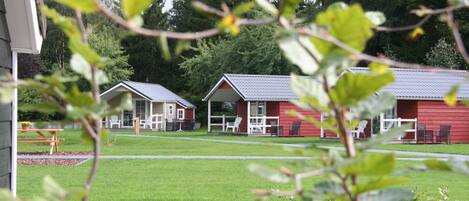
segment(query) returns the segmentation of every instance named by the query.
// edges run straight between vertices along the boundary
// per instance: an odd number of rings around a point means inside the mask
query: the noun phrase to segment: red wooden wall
[[[241,100],[239,100],[236,104],[236,112],[237,116],[241,117],[242,119],[239,129],[240,129],[240,132],[247,132],[247,102],[245,102]]]
[[[279,119],[280,123],[283,127],[283,132],[284,134],[288,134],[290,128],[294,120],[300,120],[291,115],[287,114],[288,111],[293,109],[298,111],[299,112],[304,115],[310,115],[314,117],[319,120],[320,120],[320,113],[309,111],[305,111],[297,107],[291,103],[286,101],[282,101],[284,102],[278,102],[279,108]],[[311,124],[308,123],[304,121],[303,120],[300,129],[300,134],[304,136],[320,136],[320,128],[317,128]]]
[[[184,120],[189,120],[193,119],[194,115],[193,117],[193,109],[189,108],[186,108],[184,114]],[[184,107],[180,106],[182,105],[176,104],[176,109],[184,109]]]
[[[461,103],[454,107],[450,107],[446,105],[443,101],[417,101],[417,110],[418,116],[417,116],[419,124],[425,124],[427,129],[438,131],[440,125],[445,124],[451,125],[451,137],[452,143],[469,143],[469,108],[464,106]]]

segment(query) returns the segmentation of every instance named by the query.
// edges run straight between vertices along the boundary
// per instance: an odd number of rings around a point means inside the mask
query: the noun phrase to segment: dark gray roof
[[[432,71],[421,69],[411,69],[393,68],[395,75],[395,82],[382,89],[382,91],[392,92],[398,99],[423,100],[442,100],[447,92],[451,89],[452,86],[469,78],[469,74],[467,71],[453,70],[448,70]],[[461,86],[458,96],[458,99],[469,99],[469,84],[465,84]],[[368,68],[357,68],[352,68],[352,72],[367,72]]]
[[[225,74],[224,76],[241,95],[244,100],[255,101],[280,101],[285,100],[296,99],[297,97],[289,87],[289,76],[275,75],[257,75],[235,74]]]
[[[122,83],[145,96],[149,99],[153,101],[166,101],[168,102],[173,101],[178,103],[188,108],[196,108],[193,104],[186,100],[164,87],[158,84],[146,83],[137,82],[129,81],[124,81],[120,82]]]
[[[396,76],[396,81],[381,90],[393,93],[399,99],[414,100],[442,100],[446,94],[454,84],[460,82],[469,77],[469,73],[465,71],[447,70],[434,72],[427,70],[409,69],[393,68]],[[289,76],[279,75],[260,75],[238,74],[225,74],[224,78],[231,84],[244,100],[251,101],[284,101],[298,98],[289,87]],[[469,99],[469,84],[466,84],[461,87],[458,97],[460,99]],[[361,72],[366,72],[368,68],[353,67],[351,71],[356,73]]]

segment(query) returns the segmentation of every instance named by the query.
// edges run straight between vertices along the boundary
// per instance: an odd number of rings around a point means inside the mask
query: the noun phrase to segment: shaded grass
[[[246,166],[251,163],[258,163],[277,168],[288,163],[287,161],[257,160],[203,160],[199,159],[183,160],[161,159],[154,160],[125,159],[121,160],[102,160],[91,194],[91,200],[101,201],[122,200],[224,200],[254,200],[255,196],[251,193],[252,189],[281,189],[285,190],[293,188],[293,184],[274,184],[259,178],[246,170]],[[84,182],[90,163],[76,167],[38,166],[19,166],[18,195],[29,197],[41,194],[41,180],[44,175],[50,175],[68,190],[78,190]],[[469,184],[466,177],[451,173],[432,171],[430,172],[412,172],[406,175],[411,178],[411,182],[404,186],[410,189],[416,189],[431,196],[438,196],[438,187],[448,186],[451,200],[465,200],[467,196],[467,191]],[[401,167],[418,164],[414,162],[398,162]],[[320,179],[316,178],[307,181],[307,189]]]

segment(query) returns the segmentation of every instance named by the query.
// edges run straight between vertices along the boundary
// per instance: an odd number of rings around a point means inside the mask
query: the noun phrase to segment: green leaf
[[[73,54],[71,59],[70,62],[71,69],[75,72],[81,75],[89,81],[91,82],[92,80],[92,72],[91,67],[85,59],[79,54],[75,53],[76,54]],[[101,69],[96,69],[95,72],[96,84],[99,85],[104,84],[109,82],[109,81],[104,71],[100,70]]]
[[[103,66],[101,57],[87,44],[82,42],[80,38],[75,37],[70,39],[68,44],[70,49],[74,53],[80,54],[82,58],[83,58],[91,65],[95,65],[99,67]]]
[[[233,9],[232,13],[237,16],[239,16],[253,9],[256,5],[256,3],[252,1],[248,1],[250,2],[245,2],[238,5]]]
[[[343,189],[341,184],[336,182],[330,181],[322,181],[324,182],[320,182],[314,185],[314,193],[320,195],[325,195],[330,194],[339,195],[345,193]]]
[[[400,127],[392,128],[385,132],[378,135],[378,136],[370,138],[371,139],[367,142],[361,143],[358,145],[358,149],[363,151],[385,143],[389,141],[394,140],[400,137],[404,134],[406,130],[410,129],[410,126],[406,125]]]
[[[367,181],[363,181],[363,180],[354,187],[353,192],[356,196],[357,195],[367,192],[377,190],[388,187],[402,184],[406,183],[410,181],[408,178],[402,177],[391,177],[383,176],[385,177],[381,177],[373,179]]]
[[[328,105],[330,101],[328,95],[324,90],[323,85],[316,80],[309,77],[299,76],[292,74],[290,77],[290,86],[295,94],[302,100],[307,100],[307,103],[316,108],[322,110],[328,110]]]
[[[389,67],[389,65],[375,62],[373,62],[369,64],[369,68],[372,73],[378,74],[382,74],[388,71]]]
[[[301,37],[293,34],[287,37],[283,37],[278,40],[279,46],[285,56],[293,63],[297,65],[301,69],[304,74],[311,75],[317,71],[318,67],[318,62],[322,60],[322,56],[311,43],[306,37]]]
[[[160,47],[163,54],[163,58],[168,61],[172,60],[171,59],[171,54],[170,52],[168,43],[166,35],[162,35],[159,39],[160,39]]]
[[[43,113],[54,113],[60,111],[60,110],[59,106],[53,103],[47,102],[43,102],[45,103],[27,104],[23,104],[19,106],[19,110],[22,111],[35,111]]]
[[[458,94],[460,86],[460,84],[459,84],[452,86],[449,92],[448,91],[444,98],[444,102],[449,106],[452,107],[456,106],[458,100],[457,99]]]
[[[95,103],[95,102],[91,93],[92,92],[87,91],[82,93],[76,85],[73,85],[70,90],[70,91],[65,94],[65,100],[66,100],[68,104],[79,107],[83,107],[91,105]]]
[[[369,119],[374,117],[378,115],[383,112],[393,108],[397,101],[395,97],[392,93],[388,92],[383,92],[376,95],[372,95],[365,99],[359,102],[354,106],[351,107],[351,112],[355,114],[354,116],[359,118],[360,119]]]
[[[121,102],[120,104],[124,111],[125,110],[131,110],[133,107],[132,99],[132,95],[129,93],[125,93],[122,97]]]
[[[342,76],[337,82],[335,87],[330,91],[330,95],[333,101],[338,104],[343,105],[355,105],[360,101],[375,93],[380,89],[390,83],[394,81],[394,76],[393,72],[382,73],[384,74],[375,75],[363,73],[347,73]]]
[[[330,34],[342,42],[355,49],[358,51],[362,51],[365,49],[367,41],[374,35],[372,29],[374,25],[366,15],[359,4],[355,4],[349,7],[339,6],[331,6],[325,11],[319,13],[316,17],[316,24],[321,27],[327,29]],[[318,38],[312,37],[311,40],[322,55],[326,55],[332,52],[338,52],[349,55],[350,53],[331,43]]]
[[[95,12],[99,10],[96,0],[55,0],[58,2],[64,5],[68,6],[73,9],[77,9],[85,13],[91,13]]]
[[[339,1],[339,2],[332,3],[328,8],[329,9],[344,9],[349,8],[348,4],[347,4],[343,2]]]
[[[175,54],[175,55],[179,55],[185,50],[189,49],[191,46],[190,42],[185,40],[178,40],[176,43],[175,52],[174,50]]]
[[[425,31],[420,27],[415,28],[412,32],[409,33],[409,34],[407,38],[409,39],[407,40],[415,41],[422,37],[425,33]]]
[[[378,26],[383,24],[384,22],[385,24],[386,19],[385,15],[381,12],[377,11],[369,11],[365,13],[366,15],[375,26]]]
[[[5,201],[20,201],[18,200],[13,196],[9,190],[5,189],[0,189],[0,200]]]
[[[58,183],[49,176],[45,176],[43,180],[43,189],[45,193],[45,197],[47,200],[47,198],[51,200],[65,200],[67,193]]]
[[[269,13],[274,16],[278,15],[279,11],[278,10],[275,6],[276,5],[271,4],[269,1],[265,0],[255,0],[256,4],[263,9]]]
[[[398,188],[389,188],[391,189],[386,189],[361,195],[358,200],[363,201],[409,201],[414,200],[414,193],[411,191],[406,189]]]
[[[291,179],[281,172],[275,169],[269,167],[256,164],[250,164],[248,167],[249,171],[250,171],[263,178],[268,180],[272,182],[279,183],[288,183],[290,180]]]
[[[69,17],[65,17],[63,16],[54,9],[49,8],[46,6],[41,6],[40,8],[42,13],[53,21],[53,23],[59,26],[69,38],[80,38],[81,34],[80,30],[79,29],[76,24],[74,19]]]
[[[430,170],[433,170],[446,171],[458,173],[467,176],[469,176],[469,164],[465,161],[452,158],[451,158],[447,161],[443,161],[435,159],[428,160],[424,161],[425,166]]]
[[[302,0],[283,0],[282,3],[280,10],[280,15],[285,16],[289,18],[293,18],[295,16],[295,12],[296,8],[301,1]]]
[[[341,167],[342,171],[348,174],[357,175],[380,176],[386,175],[392,173],[395,167],[395,158],[394,154],[387,154],[369,153],[365,153],[358,157],[353,159],[349,159],[348,163],[346,163]]]
[[[462,103],[467,107],[469,107],[469,100],[462,100]]]
[[[127,19],[131,19],[136,16],[139,15],[141,15],[144,11],[150,7],[153,1],[151,0],[121,0],[121,8]]]
[[[7,86],[4,86],[0,87],[0,104],[7,104],[12,102],[14,97],[14,87]]]
[[[439,160],[435,159],[429,159],[431,160],[426,160],[425,159],[424,164],[428,169],[433,170],[450,171],[452,170],[451,166],[449,165],[444,161]]]

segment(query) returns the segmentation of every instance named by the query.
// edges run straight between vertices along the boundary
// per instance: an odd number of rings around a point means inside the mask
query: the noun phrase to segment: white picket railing
[[[223,132],[227,131],[226,130],[226,123],[228,122],[227,120],[233,120],[238,116],[230,116],[224,115],[221,115],[217,116],[210,116],[209,131],[213,130],[211,128],[215,126],[216,127],[221,127]],[[221,123],[220,121],[214,122],[211,120],[215,120],[217,119],[221,119]]]
[[[404,119],[400,118],[392,119],[385,119],[383,114],[380,117],[380,133],[381,133],[385,132],[394,127],[400,127],[403,125],[409,125],[409,124],[413,126],[413,128],[408,129],[404,132],[409,133],[413,133],[414,135],[414,140],[417,140],[417,118],[411,119]],[[399,137],[399,140],[401,140],[401,137]]]
[[[268,128],[273,126],[271,124],[267,124],[267,120],[272,120],[276,121],[276,125],[280,125],[279,118],[279,116],[261,116],[259,117],[249,117],[249,118],[248,128],[249,134],[256,132],[262,132],[263,135],[264,133],[265,135],[267,127]]]

